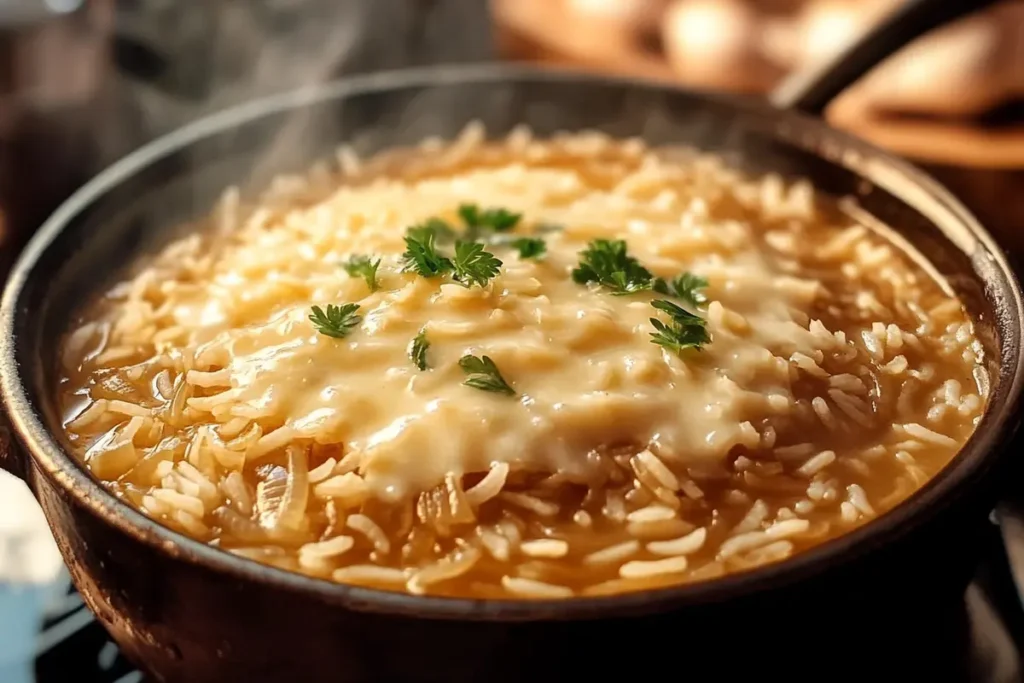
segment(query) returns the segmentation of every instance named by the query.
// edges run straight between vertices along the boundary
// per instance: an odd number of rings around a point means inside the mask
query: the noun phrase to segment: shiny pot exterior
[[[904,654],[921,618],[950,626],[909,674],[940,679],[957,665],[950,660],[964,620],[954,613],[975,561],[974,545],[994,501],[1016,415],[1024,370],[1020,347],[1024,314],[1019,287],[1000,250],[957,202],[918,171],[808,118],[737,100],[713,98],[652,84],[509,67],[487,66],[429,69],[354,79],[264,100],[205,119],[147,146],[97,177],[64,205],[30,243],[11,276],[0,307],[0,390],[17,442],[0,464],[21,466],[42,505],[81,594],[128,654],[159,680],[195,683],[235,681],[484,681],[559,680],[572,676],[780,673],[792,679],[870,675],[882,661]],[[855,197],[862,208],[915,246],[962,297],[976,318],[994,379],[989,408],[978,431],[949,467],[903,505],[870,524],[785,562],[723,579],[642,593],[564,601],[473,601],[409,596],[329,583],[255,564],[175,534],[117,501],[66,455],[53,394],[57,345],[70,317],[134,261],[179,235],[180,222],[204,214],[226,186],[259,187],[276,173],[302,170],[345,140],[361,155],[435,135],[450,137],[474,119],[498,136],[524,122],[542,136],[561,130],[590,129],[707,149],[750,171],[809,177],[826,194]]]

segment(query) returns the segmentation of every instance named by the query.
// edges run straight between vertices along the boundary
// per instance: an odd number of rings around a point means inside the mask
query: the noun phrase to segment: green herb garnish
[[[656,318],[649,319],[656,331],[651,334],[652,342],[677,353],[689,348],[699,349],[711,339],[706,327],[706,321],[700,317],[667,300],[655,300],[650,303],[655,309],[667,313],[672,320],[667,324]]]
[[[613,294],[620,295],[628,294],[651,289],[653,275],[627,252],[626,242],[622,240],[611,240],[599,239],[590,242],[587,249],[581,252],[579,265],[572,273],[573,280],[579,284],[596,283],[610,290]]]
[[[477,242],[456,241],[455,254],[453,265],[453,278],[468,286],[476,284],[482,287],[499,272],[502,262],[489,252],[485,251],[483,245]]]
[[[425,329],[421,329],[411,342],[408,350],[409,356],[412,361],[422,372],[429,368],[426,358],[426,353],[430,346],[430,342],[426,339]]]
[[[703,290],[709,286],[706,278],[687,272],[685,272],[670,281],[660,278],[655,279],[653,286],[654,291],[681,299],[696,308],[708,302]]]
[[[487,355],[480,358],[467,354],[460,359],[459,366],[468,376],[464,383],[465,385],[482,390],[509,395],[515,395],[515,391],[507,383],[492,360]]]
[[[371,260],[371,257],[364,255],[355,255],[342,265],[350,277],[362,277],[365,281],[370,291],[376,291],[379,286],[376,277],[377,271],[382,259]]]
[[[419,239],[424,239],[426,235],[433,235],[434,240],[440,244],[452,243],[456,237],[456,232],[448,222],[436,217],[431,217],[421,224],[413,226],[407,229],[406,234],[415,236]]]
[[[309,318],[320,333],[330,337],[339,338],[345,337],[362,321],[362,317],[355,314],[359,308],[358,304],[349,303],[340,306],[328,304],[325,310],[318,306],[312,306]]]
[[[466,226],[466,239],[472,241],[478,239],[484,233],[501,233],[513,230],[523,216],[517,213],[513,213],[503,208],[494,208],[482,210],[475,204],[461,204],[458,209],[458,213]]]
[[[453,267],[452,261],[438,252],[436,246],[436,233],[422,225],[407,231],[405,238],[406,250],[403,255],[406,270],[412,270],[424,277],[431,278],[450,272]]]
[[[547,249],[545,241],[539,238],[523,237],[514,240],[509,243],[510,246],[518,250],[520,258],[526,259],[533,258],[537,258],[543,255]]]

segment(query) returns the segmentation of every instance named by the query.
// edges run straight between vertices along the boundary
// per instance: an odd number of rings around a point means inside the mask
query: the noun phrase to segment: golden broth
[[[961,303],[882,238],[812,192],[810,184],[745,178],[712,157],[660,151],[590,133],[534,141],[524,130],[491,144],[473,127],[457,140],[360,162],[343,152],[340,172],[317,168],[304,178],[281,178],[252,206],[230,192],[199,233],[167,248],[84,313],[64,343],[60,388],[68,439],[85,464],[114,494],[178,531],[251,559],[338,581],[435,595],[540,598],[610,593],[701,580],[783,559],[848,531],[897,505],[948,463],[980,420],[989,388],[981,347]],[[456,230],[468,229],[457,208],[469,202],[522,215],[513,226],[479,238],[502,266],[482,284],[458,280],[457,269],[428,278],[405,267],[407,228],[437,217]],[[635,291],[620,294],[572,275],[596,240],[620,240],[651,277]],[[652,343],[653,319],[670,326],[676,318],[651,303],[670,299],[699,318],[711,341],[678,351]],[[460,358],[491,357],[511,394],[466,386]],[[309,317],[312,306],[356,304],[359,319],[330,337]],[[701,301],[650,289],[653,277],[669,282],[683,272],[708,280]],[[371,279],[339,265],[356,253],[382,259]],[[529,255],[509,243],[520,236],[544,241],[545,254]],[[430,342],[423,370],[408,354],[419,332]],[[437,250],[457,262],[453,244]]]

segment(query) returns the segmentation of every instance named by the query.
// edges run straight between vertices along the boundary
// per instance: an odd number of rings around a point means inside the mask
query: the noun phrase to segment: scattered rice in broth
[[[778,561],[852,529],[900,503],[949,462],[980,420],[990,387],[981,347],[962,304],[877,234],[813,194],[809,183],[741,176],[713,157],[585,132],[540,141],[519,129],[502,142],[487,142],[475,125],[450,144],[435,141],[361,161],[345,150],[336,170],[318,167],[303,177],[281,177],[251,206],[230,190],[199,232],[169,246],[86,312],[63,342],[60,394],[69,442],[94,475],[121,498],[172,528],[247,558],[336,581],[422,594],[506,598],[562,598],[613,593],[702,580]],[[467,201],[523,213],[515,234],[543,236],[549,253],[535,260],[495,246],[503,271],[484,287],[467,287],[402,271],[405,228],[435,216],[454,221],[456,208]],[[711,343],[677,354],[650,343],[651,291],[618,297],[571,281],[578,253],[597,238],[624,239],[632,255],[659,277],[689,271],[708,279],[706,317]],[[497,395],[463,385],[457,359],[469,353],[492,356],[517,395]],[[320,336],[307,318],[311,305],[359,303],[362,322],[345,340]],[[377,292],[338,265],[356,252],[381,256]],[[430,369],[420,372],[406,354],[409,342],[422,328],[430,338]]]

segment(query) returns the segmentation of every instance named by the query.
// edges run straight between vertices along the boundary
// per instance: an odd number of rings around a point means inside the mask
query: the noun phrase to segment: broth
[[[280,178],[252,205],[231,191],[191,238],[172,244],[84,312],[62,345],[60,395],[70,447],[115,495],[179,532],[250,559],[337,581],[432,595],[508,598],[568,598],[703,580],[781,560],[842,534],[897,506],[945,466],[969,437],[984,411],[989,386],[982,346],[961,303],[895,247],[803,182],[745,177],[711,156],[582,133],[535,141],[525,130],[491,143],[474,127],[450,144],[434,141],[360,162],[343,149],[339,169],[316,168],[304,177]]]

